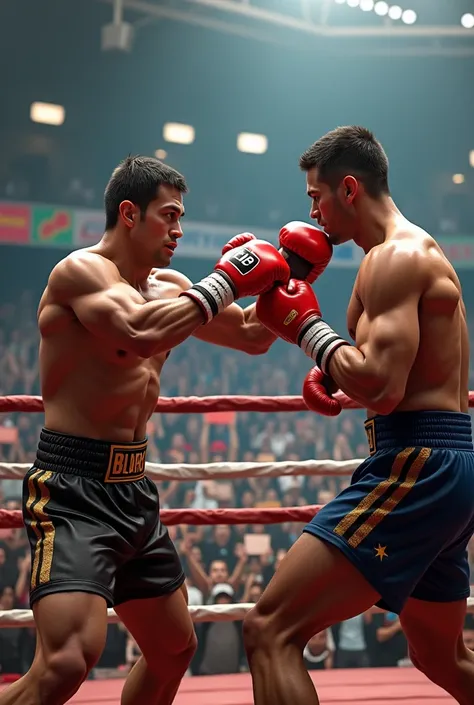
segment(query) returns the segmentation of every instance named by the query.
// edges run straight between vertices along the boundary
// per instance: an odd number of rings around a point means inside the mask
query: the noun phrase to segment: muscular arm
[[[261,354],[266,353],[277,337],[261,324],[256,315],[254,303],[244,309],[235,303],[229,306],[205,326],[201,326],[193,332],[193,336],[201,340],[217,345],[245,352],[249,354]],[[176,286],[178,291],[183,291],[192,287],[192,282],[182,273],[172,270],[157,272],[158,278]]]
[[[330,361],[329,374],[341,390],[367,408],[381,414],[391,413],[403,399],[409,374],[418,351],[419,335],[418,305],[426,283],[425,265],[420,254],[387,247],[374,256],[365,271],[361,281],[362,289],[361,294],[367,319],[364,339],[357,347],[343,346],[337,349]]]
[[[229,578],[228,582],[233,588],[236,593],[240,586],[243,572],[248,559],[248,557],[242,544],[238,546],[240,547],[236,549],[236,554],[238,557],[238,561],[231,576]]]
[[[206,599],[212,587],[212,582],[209,576],[205,572],[203,568],[194,557],[190,550],[191,546],[190,542],[185,538],[181,545],[181,552],[185,557],[190,574],[194,584],[202,593]]]
[[[376,633],[377,641],[381,642],[385,642],[389,640],[399,632],[401,629],[400,619],[396,619],[392,624],[387,625],[377,628]]]
[[[96,254],[82,253],[62,261],[52,272],[48,285],[48,289],[56,303],[71,308],[80,323],[95,336],[120,349],[148,358],[177,346],[192,334],[203,322],[203,315],[199,306],[187,297],[172,299],[162,299],[143,303],[138,292],[121,279],[114,264]]]
[[[266,353],[277,337],[261,324],[257,318],[255,311],[255,303],[243,309],[238,304],[231,304],[228,308],[214,318],[207,326],[200,328],[193,333],[194,336],[207,342],[245,352],[249,354],[261,354]]]

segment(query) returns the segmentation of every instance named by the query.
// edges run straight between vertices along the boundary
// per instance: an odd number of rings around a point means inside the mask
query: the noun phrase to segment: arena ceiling
[[[461,18],[468,13],[474,14],[474,0],[387,0],[388,7],[395,5],[402,9],[416,12],[416,22],[409,25],[398,19],[390,19],[387,14],[379,15],[373,8],[378,0],[94,0],[111,6],[111,17],[122,18],[133,26],[135,35],[144,24],[160,21],[182,22],[252,39],[281,44],[298,44],[301,49],[311,49],[318,40],[331,53],[340,51],[340,42],[344,40],[344,52],[369,55],[458,56],[474,56],[474,29],[461,26]]]

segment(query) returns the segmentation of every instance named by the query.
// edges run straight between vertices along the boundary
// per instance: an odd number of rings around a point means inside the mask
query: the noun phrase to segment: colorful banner
[[[223,246],[239,232],[251,232],[257,237],[278,245],[279,227],[274,230],[258,228],[257,229],[246,226],[229,226],[185,221],[183,223],[184,237],[179,241],[175,257],[185,256],[206,259],[219,258]],[[354,268],[359,264],[363,256],[364,252],[353,243],[349,242],[334,248],[333,255],[330,266],[342,268]]]
[[[88,247],[97,243],[101,238],[104,233],[105,225],[105,216],[102,211],[94,210],[79,210],[75,210],[73,243],[79,248]]]
[[[31,227],[31,207],[27,205],[11,203],[0,203],[0,242],[5,243],[25,244],[29,242]]]
[[[105,214],[100,210],[62,208],[54,206],[0,202],[0,244],[38,245],[72,249],[91,246],[97,243],[103,235],[105,224]],[[269,241],[277,245],[279,228],[267,229],[185,221],[183,222],[184,236],[180,241],[175,257],[178,261],[180,257],[192,257],[211,260],[218,258],[225,243],[239,232],[252,232],[258,237]],[[457,269],[474,269],[474,233],[473,236],[465,235],[435,236],[447,257]],[[335,247],[330,266],[338,268],[357,268],[365,253],[352,242]]]
[[[182,225],[184,233],[183,237],[179,241],[175,256],[197,257],[205,259],[219,257],[223,246],[233,237],[238,233],[251,232],[257,237],[276,243],[278,234],[271,230],[258,229],[258,230],[245,226],[233,226],[204,223],[189,221],[183,221]]]
[[[69,209],[63,209],[45,206],[33,206],[33,225],[31,233],[31,242],[37,244],[48,246],[63,246],[67,245],[72,246],[73,242],[73,219],[74,211]]]

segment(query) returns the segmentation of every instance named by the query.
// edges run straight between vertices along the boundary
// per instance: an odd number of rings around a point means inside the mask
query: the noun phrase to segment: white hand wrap
[[[213,272],[199,282],[193,285],[189,290],[182,292],[181,296],[187,296],[195,301],[201,308],[205,317],[205,323],[210,322],[215,316],[226,308],[236,300],[236,294],[232,282],[223,272]]]
[[[335,331],[319,317],[315,317],[306,322],[298,337],[298,344],[308,357],[314,360],[319,369],[325,374],[329,374],[328,371],[329,362],[336,349],[343,345],[350,345],[347,341],[339,337]]]

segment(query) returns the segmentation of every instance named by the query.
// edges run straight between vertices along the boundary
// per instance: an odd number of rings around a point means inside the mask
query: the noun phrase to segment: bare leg
[[[171,705],[184,675],[194,654],[196,646],[196,637],[188,609],[186,588],[182,586],[178,591],[164,597],[130,601],[117,607],[116,610],[123,622],[134,638],[143,654],[133,668],[128,677],[122,695],[121,705]]]
[[[89,672],[100,656],[105,644],[107,623],[106,603],[102,597],[84,593],[61,593],[47,596],[37,602],[33,608],[37,629],[37,646],[34,662],[26,675],[0,695],[0,705],[63,705],[77,691]]]
[[[466,600],[448,603],[428,602],[410,598],[400,616],[401,623],[409,644],[410,657],[415,666],[425,674],[430,680],[444,689],[455,698],[460,705],[471,705],[474,701],[474,653],[464,645],[462,633],[466,612]]]
[[[244,639],[253,681],[255,705],[318,705],[319,701],[303,661],[303,649],[311,637],[331,625],[362,613],[374,604],[380,597],[339,550],[311,535],[305,533],[297,541],[283,560],[272,580],[254,609],[248,615],[244,623]]]

